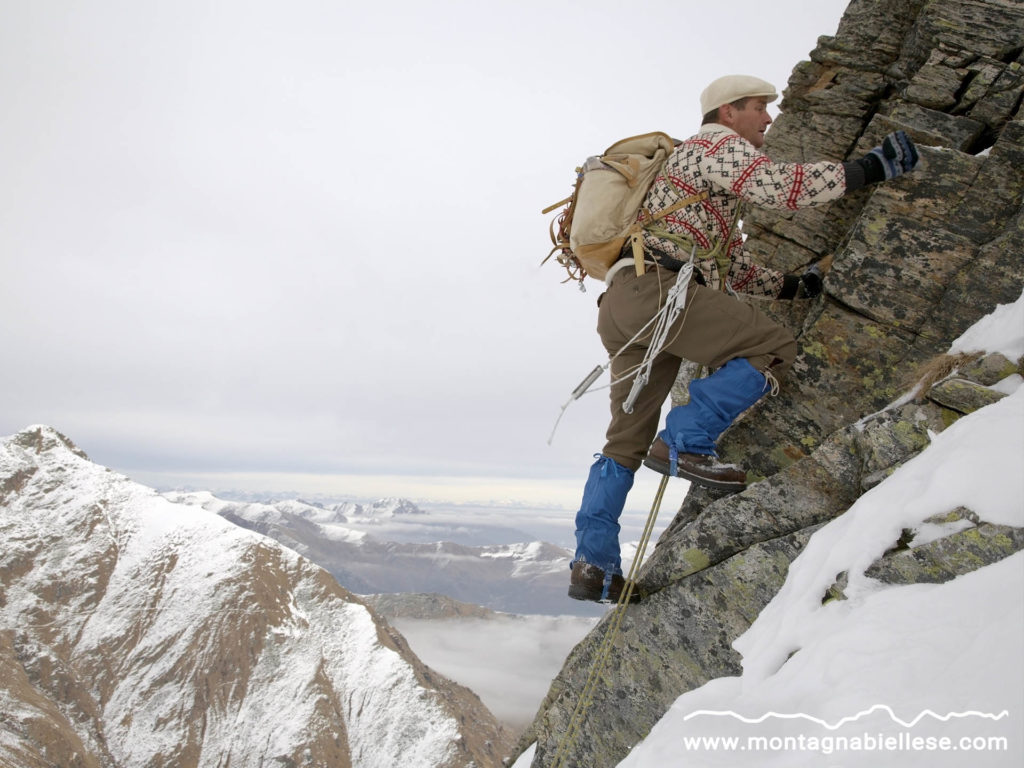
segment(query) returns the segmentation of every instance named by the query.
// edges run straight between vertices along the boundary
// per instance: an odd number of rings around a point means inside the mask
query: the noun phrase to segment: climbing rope
[[[691,253],[689,262],[681,268],[659,311],[649,320],[602,365],[597,365],[572,392],[560,411],[547,441],[550,446],[561,420],[571,403],[584,395],[602,390],[624,381],[633,379],[633,385],[629,396],[623,406],[626,413],[630,413],[640,391],[647,382],[654,358],[671,342],[667,339],[668,332],[686,305],[686,293],[694,267],[694,253]],[[625,350],[648,334],[652,339],[642,362],[627,369],[604,386],[592,388],[592,386]],[[676,334],[683,328],[681,324]]]
[[[625,413],[631,414],[635,403],[641,392],[648,382],[650,373],[655,359],[668,344],[668,335],[672,327],[686,306],[686,294],[694,267],[694,258],[692,252],[689,262],[680,269],[675,282],[668,292],[665,304],[656,316],[657,322],[652,335],[652,339],[638,370],[634,376],[632,388],[622,407]]]
[[[635,579],[638,573],[658,515],[669,477],[662,476],[630,569],[618,601],[610,616],[607,629],[598,648],[595,660],[565,731],[557,747],[551,768],[562,768],[579,735],[581,725],[592,703],[597,686],[603,678],[605,667],[609,659],[621,626],[626,610],[635,588]]]

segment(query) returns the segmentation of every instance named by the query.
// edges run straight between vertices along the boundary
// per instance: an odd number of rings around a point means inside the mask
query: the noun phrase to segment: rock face
[[[797,333],[802,351],[781,392],[731,428],[719,444],[724,458],[745,465],[758,480],[741,494],[722,498],[701,489],[692,490],[641,571],[638,585],[647,598],[625,612],[602,680],[565,766],[613,767],[643,738],[679,695],[717,677],[741,673],[740,660],[731,643],[753,622],[784,582],[789,565],[818,527],[846,511],[863,494],[928,445],[929,434],[1001,396],[987,387],[1022,366],[999,357],[948,360],[941,374],[914,389],[923,369],[979,318],[1019,297],[1024,283],[1024,114],[1024,5],[1008,0],[852,1],[834,37],[821,38],[810,59],[795,68],[765,149],[777,160],[857,159],[893,129],[904,129],[917,143],[923,160],[917,170],[899,179],[853,193],[828,207],[785,215],[751,210],[744,216],[748,251],[773,267],[791,272],[834,253],[824,295],[817,300],[763,306]],[[896,583],[940,582],[1010,555],[1024,546],[1024,531],[988,525],[967,509],[953,509],[935,523],[936,539],[911,550],[901,540],[869,570],[872,577]],[[551,765],[610,621],[606,619],[573,651],[519,748],[537,743],[533,767]],[[822,599],[842,599],[842,576]]]
[[[861,156],[891,130],[905,129],[921,148],[922,164],[908,177],[855,192],[829,207],[782,215],[751,209],[747,217],[748,249],[769,265],[789,272],[834,252],[825,301],[785,306],[787,321],[800,336],[802,354],[781,395],[753,419],[731,431],[723,448],[765,476],[804,456],[832,432],[890,403],[907,389],[906,373],[945,350],[962,331],[1000,303],[1011,303],[1020,295],[1024,244],[1024,117],[1019,110],[1024,84],[1024,7],[1014,1],[852,2],[834,38],[822,38],[810,59],[795,69],[781,106],[783,113],[768,135],[766,150],[778,160],[851,159]],[[937,83],[944,83],[941,99],[936,93]]]
[[[207,511],[179,504],[92,463],[64,437],[47,427],[26,429],[0,445],[0,687],[0,766],[90,768],[237,766],[497,766],[508,751],[507,736],[475,695],[428,670],[409,650],[404,640],[323,570],[271,540],[242,529]]]

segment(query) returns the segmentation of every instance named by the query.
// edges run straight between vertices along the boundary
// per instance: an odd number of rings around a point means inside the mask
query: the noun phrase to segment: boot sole
[[[610,595],[602,601],[601,596],[602,590],[596,591],[587,589],[583,587],[571,586],[568,591],[568,596],[573,599],[601,603],[618,603],[620,595]],[[634,589],[630,597],[629,603],[634,604],[639,603],[643,597]]]
[[[637,591],[635,587],[634,590],[631,594],[628,604],[637,604],[641,602],[643,598]],[[616,596],[609,595],[607,599],[603,602],[614,604],[618,604],[621,594]]]
[[[746,489],[746,483],[732,483],[710,479],[687,471],[683,468],[677,466],[677,473],[673,475],[667,462],[662,462],[649,456],[642,461],[645,466],[663,475],[671,477],[681,477],[705,488],[730,492],[737,492]]]
[[[619,596],[615,596],[609,595],[606,599],[601,599],[600,593],[587,592],[570,588],[568,594],[569,597],[577,600],[593,602],[603,604],[617,604],[619,600]],[[634,591],[630,597],[629,604],[636,604],[642,601],[642,596]]]
[[[568,592],[568,596],[573,599],[583,601],[600,602],[601,596],[603,588],[596,591],[578,586],[570,586]]]

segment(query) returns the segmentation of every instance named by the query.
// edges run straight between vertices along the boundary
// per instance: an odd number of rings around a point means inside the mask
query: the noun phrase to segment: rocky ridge
[[[1004,0],[906,2],[853,0],[834,37],[821,37],[809,61],[795,67],[781,105],[783,113],[768,135],[767,151],[781,161],[858,158],[890,131],[901,127],[917,142],[923,159],[917,171],[898,180],[853,193],[828,207],[784,215],[751,210],[745,217],[748,249],[768,265],[791,272],[834,252],[823,298],[764,307],[796,331],[802,351],[780,395],[734,426],[721,441],[723,457],[746,465],[758,480],[741,494],[725,497],[694,488],[639,574],[645,601],[627,609],[608,666],[566,766],[613,767],[643,738],[678,696],[715,678],[740,674],[740,657],[732,646],[784,583],[789,566],[817,528],[849,509],[859,497],[929,445],[929,432],[940,432],[956,419],[1003,396],[992,385],[1024,370],[1024,365],[997,355],[942,358],[954,340],[983,315],[1020,297],[1024,270],[1024,117],[1024,5]],[[930,521],[930,540],[914,546],[918,531],[905,531],[867,573],[890,583],[941,582],[1004,558],[1024,547],[1024,531],[987,523],[969,509],[957,507]],[[605,620],[573,651],[519,747],[536,745],[533,767],[550,765],[610,622]],[[821,599],[843,599],[843,574]]]

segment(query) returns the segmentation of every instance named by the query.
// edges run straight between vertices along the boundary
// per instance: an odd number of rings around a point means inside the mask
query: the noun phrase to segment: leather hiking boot
[[[664,475],[683,477],[700,486],[716,490],[735,492],[743,490],[746,486],[746,473],[734,465],[721,463],[715,456],[701,454],[679,453],[674,473],[672,470],[669,447],[659,436],[652,444],[648,454],[644,461],[644,465]]]
[[[603,600],[605,572],[596,566],[581,560],[573,565],[568,596],[574,599],[598,602],[613,602],[617,603],[625,587],[625,580],[620,574],[614,574],[610,583],[607,597]],[[639,602],[640,597],[634,585],[634,590],[630,596],[630,603]]]
[[[603,593],[604,571],[598,567],[579,559],[572,567],[568,596],[576,600],[600,601]]]

